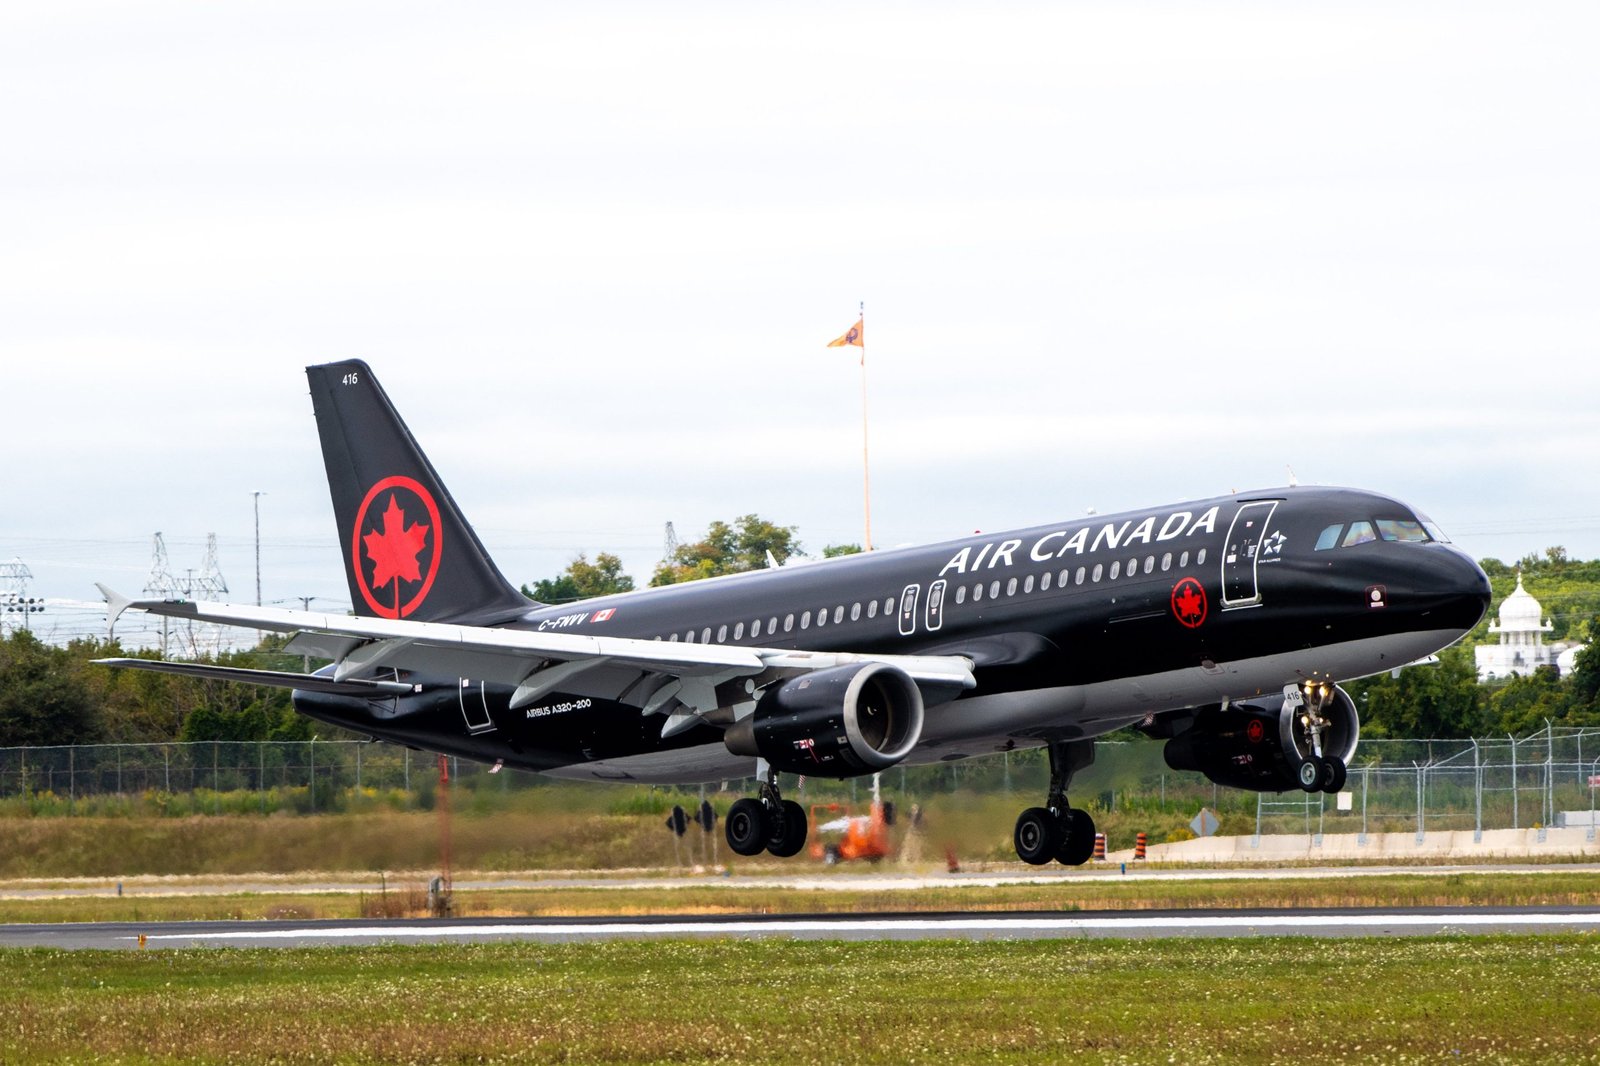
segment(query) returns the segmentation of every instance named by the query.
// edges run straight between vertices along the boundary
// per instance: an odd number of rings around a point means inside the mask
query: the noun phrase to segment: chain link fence
[[[1073,782],[1074,801],[1104,810],[1132,809],[1196,811],[1202,806],[1255,815],[1256,834],[1321,833],[1333,815],[1341,832],[1415,832],[1419,841],[1430,831],[1510,829],[1586,826],[1593,840],[1600,771],[1600,730],[1550,727],[1528,736],[1447,740],[1372,740],[1361,743],[1344,795],[1245,793],[1219,788],[1199,775],[1170,770],[1156,742],[1101,742],[1095,764]],[[116,813],[136,806],[168,813],[317,813],[344,810],[354,802],[403,809],[430,809],[440,778],[438,757],[383,743],[314,740],[307,742],[227,742],[91,745],[0,749],[0,803],[38,813]],[[884,784],[904,796],[964,792],[1044,797],[1049,776],[1044,754],[1034,750],[932,766],[898,768],[884,773]],[[547,778],[451,759],[448,767],[453,786],[472,793],[566,786]],[[858,798],[861,782],[790,781],[801,796]],[[722,789],[744,790],[742,782],[722,782]]]

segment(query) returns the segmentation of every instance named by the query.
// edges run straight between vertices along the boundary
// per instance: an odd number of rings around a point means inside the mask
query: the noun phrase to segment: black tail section
[[[532,606],[499,572],[367,365],[354,360],[306,368],[355,611],[368,616],[482,624],[508,620]]]

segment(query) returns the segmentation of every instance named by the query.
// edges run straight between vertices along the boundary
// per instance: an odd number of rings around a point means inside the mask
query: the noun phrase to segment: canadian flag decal
[[[615,609],[608,608],[594,613],[591,619],[592,622],[603,622],[609,620],[615,613]]]

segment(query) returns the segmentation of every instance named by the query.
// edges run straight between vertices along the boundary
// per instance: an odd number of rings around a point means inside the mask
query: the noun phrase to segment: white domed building
[[[1563,653],[1576,651],[1570,644],[1545,645],[1543,636],[1553,630],[1552,622],[1543,618],[1540,602],[1525,590],[1519,572],[1516,588],[1500,605],[1497,619],[1490,624],[1489,633],[1499,637],[1499,644],[1477,646],[1475,655],[1479,681],[1488,681],[1518,675],[1529,675],[1540,666],[1555,666],[1560,670]],[[1571,655],[1567,655],[1565,670],[1570,670]]]

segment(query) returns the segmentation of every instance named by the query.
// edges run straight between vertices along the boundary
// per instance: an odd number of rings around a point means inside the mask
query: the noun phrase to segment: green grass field
[[[1481,938],[1021,941],[847,943],[727,940],[567,945],[494,945],[365,949],[0,952],[0,1062],[35,1062],[781,1062],[960,1062],[1203,1063],[1592,1062],[1600,1060],[1600,936],[1522,936]]]

